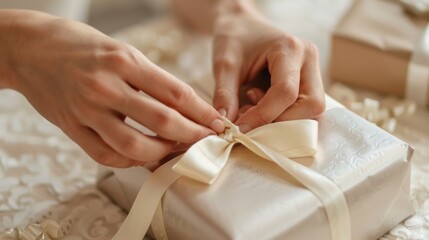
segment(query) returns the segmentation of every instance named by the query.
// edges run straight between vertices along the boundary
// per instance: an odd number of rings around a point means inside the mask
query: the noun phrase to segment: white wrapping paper
[[[324,209],[319,201],[312,193],[301,186],[274,164],[261,159],[243,147],[237,147],[229,162],[215,183],[207,186],[189,179],[181,179],[164,195],[163,212],[167,233],[170,239],[326,239],[330,239],[329,227]],[[324,115],[319,120],[319,139],[318,152],[314,158],[302,158],[296,160],[333,180],[344,192],[350,209],[353,240],[377,239],[413,212],[409,197],[410,163],[411,150],[408,145],[343,108],[328,109],[334,103],[330,103]],[[125,209],[129,209],[146,177],[150,174],[146,169],[140,168],[118,169],[113,173],[104,172],[98,185]]]

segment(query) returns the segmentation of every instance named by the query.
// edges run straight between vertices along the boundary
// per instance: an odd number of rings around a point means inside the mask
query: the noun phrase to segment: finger
[[[317,48],[313,44],[309,44],[307,48],[306,55],[306,59],[303,66],[301,73],[302,74],[300,86],[300,93],[297,101],[274,121],[281,121],[298,119],[315,118],[324,112],[325,108],[325,96],[323,87],[323,83],[320,72],[319,60]]]
[[[264,97],[265,93],[264,91],[258,88],[250,88],[246,93],[247,96],[250,101],[253,105],[257,105],[258,102]]]
[[[71,131],[67,132],[67,135],[75,142],[93,159],[99,163],[106,166],[121,168],[125,168],[135,166],[137,162],[139,165],[143,165],[145,163],[140,163],[126,157],[125,157],[114,150],[110,147],[101,139],[99,135],[89,128],[84,126],[79,126]]]
[[[249,110],[249,109],[253,107],[253,105],[247,104],[243,106],[239,109],[239,114],[243,114]]]
[[[134,86],[166,105],[176,110],[186,117],[197,123],[207,127],[219,133],[224,130],[224,125],[219,114],[216,110],[197,95],[191,87],[164,70],[147,60],[144,61],[137,68],[135,73],[128,73],[127,80]]]
[[[113,108],[118,111],[136,121],[154,132],[160,137],[174,141],[188,143],[193,143],[211,134],[215,134],[215,132],[188,119],[175,110],[159,102],[139,94],[131,89],[130,88],[124,96],[128,99],[122,102],[126,104],[119,104]]]
[[[141,95],[134,90],[125,82],[120,79],[111,78],[105,78],[108,83],[96,88],[104,94],[86,94],[84,97],[102,107],[115,110],[123,115],[128,116],[159,135],[161,137],[175,141],[192,143],[210,134],[215,132],[186,118],[176,111],[157,101]],[[88,110],[84,120],[86,125],[91,125],[90,121],[98,116],[87,117],[94,114]]]
[[[147,136],[126,124],[119,119],[109,114],[104,114],[92,127],[106,143],[119,153],[128,158],[143,162],[149,162],[158,161],[170,153],[174,146],[174,142],[162,139],[157,137]]]
[[[213,65],[213,71],[215,79],[215,89],[213,101],[214,107],[221,113],[226,113],[223,115],[234,122],[237,117],[239,106],[239,93],[240,79],[241,65],[242,61],[239,54],[236,46],[232,42],[222,38],[221,36],[214,40]]]
[[[243,106],[239,109],[239,112],[238,117],[240,117],[252,107],[252,105],[248,104],[247,104]]]
[[[241,131],[246,132],[257,127],[270,123],[280,116],[283,112],[297,100],[299,90],[300,78],[300,74],[302,62],[301,57],[299,53],[295,54],[276,53],[271,56],[273,57],[268,57],[268,63],[271,76],[271,86],[266,93],[264,97],[260,100],[256,106],[250,109],[241,117],[237,120],[236,124],[239,125]]]
[[[190,147],[190,145],[186,145],[181,143],[178,144],[177,143],[171,153],[164,157],[164,158],[157,162],[153,162],[146,164],[145,163],[145,167],[151,171],[153,171],[157,169],[160,166],[178,156],[182,154],[187,151]]]

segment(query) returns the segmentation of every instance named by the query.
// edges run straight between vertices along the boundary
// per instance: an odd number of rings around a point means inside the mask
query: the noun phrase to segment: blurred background
[[[93,26],[103,32],[109,34],[144,20],[162,13],[165,11],[165,6],[168,0],[160,0],[156,1],[146,0],[123,0],[119,1],[111,0],[0,0],[0,8],[16,8],[40,10],[55,15],[80,21],[85,22]]]

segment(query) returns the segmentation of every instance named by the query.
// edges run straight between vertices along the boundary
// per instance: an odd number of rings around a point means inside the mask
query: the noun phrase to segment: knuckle
[[[171,95],[173,98],[173,102],[172,100],[173,107],[179,108],[186,105],[190,103],[195,96],[195,93],[193,89],[187,85],[185,84],[181,84],[181,83],[174,86],[171,90]]]
[[[307,55],[311,58],[315,58],[317,59],[319,55],[319,51],[317,46],[313,43],[312,42],[308,42],[307,44],[306,42],[306,47]]]
[[[298,97],[298,86],[295,86],[295,84],[289,83],[283,83],[276,86],[278,89],[279,98],[290,102],[295,102]]]
[[[162,135],[166,133],[169,133],[173,128],[175,124],[174,123],[174,117],[172,111],[160,111],[156,113],[155,114],[156,125],[154,131],[158,134]]]
[[[114,44],[105,52],[107,53],[102,54],[101,60],[107,67],[115,69],[122,69],[129,66],[132,62],[133,63],[136,59],[133,49],[123,44]]]
[[[229,70],[234,69],[237,65],[238,62],[237,61],[235,57],[230,54],[223,54],[223,55],[215,57],[215,58],[213,61],[213,68],[217,71],[225,70]]]
[[[123,142],[121,144],[121,148],[126,155],[133,158],[134,157],[138,156],[140,144],[139,138],[137,136],[133,136],[133,135],[125,138]]]
[[[312,117],[317,117],[321,115],[325,110],[326,106],[325,105],[325,101],[324,97],[317,97],[319,98],[313,97],[315,98],[309,98],[307,101],[308,108]]]
[[[287,50],[288,51],[297,52],[301,52],[303,49],[303,44],[301,40],[294,36],[289,35],[285,34],[282,34],[274,40],[273,46],[273,50],[283,52]]]
[[[214,67],[217,68],[224,68],[229,69],[233,68],[236,64],[236,62],[233,57],[225,56],[220,56],[222,57],[217,57],[214,61]]]
[[[303,46],[302,41],[297,38],[298,37],[293,36],[289,36],[288,38],[287,36],[286,42],[288,46],[291,50],[301,51],[303,48]]]
[[[233,97],[233,95],[229,89],[223,88],[220,88],[216,89],[214,94],[215,98],[216,100],[216,98],[221,99],[227,99],[231,97],[232,95]]]
[[[122,50],[118,50],[116,51],[115,51],[110,54],[109,53],[109,58],[108,60],[110,64],[108,65],[112,65],[121,68],[129,64],[130,60],[129,55],[128,53]]]
[[[213,112],[207,111],[202,111],[198,117],[199,119],[199,123],[206,124],[207,124],[207,125],[212,123],[212,122],[215,118],[213,114],[211,113]]]

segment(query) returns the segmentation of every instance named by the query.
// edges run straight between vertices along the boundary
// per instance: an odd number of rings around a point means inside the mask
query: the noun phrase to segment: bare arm
[[[208,33],[212,33],[215,25],[219,18],[227,17],[233,15],[240,14],[245,15],[249,15],[262,20],[263,16],[259,12],[255,5],[253,0],[170,0],[171,7],[175,15],[186,24],[200,31]]]

